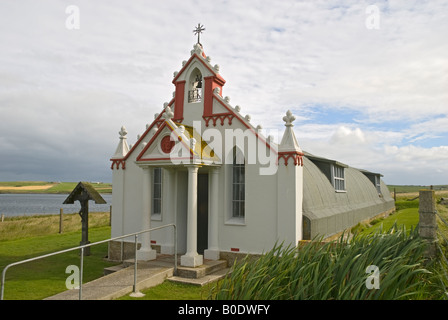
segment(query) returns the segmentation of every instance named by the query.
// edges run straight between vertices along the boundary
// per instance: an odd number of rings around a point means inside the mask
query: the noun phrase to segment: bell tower
[[[198,120],[204,117],[209,117],[213,115],[213,96],[217,94],[222,97],[222,88],[226,81],[219,75],[219,65],[212,66],[210,62],[211,58],[206,55],[200,42],[200,34],[206,29],[199,24],[193,31],[199,37],[191,52],[191,56],[189,60],[182,63],[182,68],[179,72],[175,72],[173,82],[175,86],[174,103],[174,121],[181,122],[185,121],[189,122],[194,119]],[[217,88],[220,90],[215,90]]]

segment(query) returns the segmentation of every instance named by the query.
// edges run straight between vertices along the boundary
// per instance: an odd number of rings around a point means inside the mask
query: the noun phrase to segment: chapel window
[[[244,218],[245,214],[245,165],[244,156],[234,147],[233,156],[233,166],[232,201],[232,216],[235,218]]]
[[[161,214],[162,194],[162,168],[155,168],[154,170],[153,185],[153,206],[152,214],[155,215],[159,215]]]

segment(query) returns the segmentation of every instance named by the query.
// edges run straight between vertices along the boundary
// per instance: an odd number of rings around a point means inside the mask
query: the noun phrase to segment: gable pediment
[[[169,119],[162,124],[146,146],[143,149],[137,158],[137,162],[155,161],[167,164],[194,163],[220,163],[220,159],[216,156],[211,148],[204,142],[199,134],[191,127],[175,123]]]

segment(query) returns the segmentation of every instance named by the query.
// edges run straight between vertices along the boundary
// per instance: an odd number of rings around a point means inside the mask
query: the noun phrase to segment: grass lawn
[[[57,233],[58,219],[58,215],[54,217],[43,216],[37,217],[27,217],[7,219],[0,225],[0,270],[10,263],[25,259],[68,248],[78,246],[81,238],[79,217],[75,215],[64,217],[64,234]],[[77,250],[69,253],[51,257],[38,261],[11,267],[6,273],[5,300],[33,300],[42,299],[60,292],[66,290],[65,281],[70,274],[64,272],[69,265],[79,265],[80,260]],[[210,290],[215,284],[203,287],[174,283],[165,280],[164,284],[142,291],[146,295],[142,298],[132,298],[126,295],[119,300],[160,300],[164,299],[177,300],[199,300],[208,298]],[[385,219],[378,219],[374,225],[362,231],[368,233],[373,232],[382,225],[386,230],[396,222],[398,226],[404,224],[408,230],[418,224],[418,200],[401,199],[396,203],[400,210]],[[102,276],[104,268],[116,264],[107,261],[103,258],[107,255],[107,243],[90,248],[92,255],[84,259],[84,283]],[[110,238],[110,230],[107,212],[103,215],[91,215],[89,233],[89,240],[93,242]],[[437,210],[448,221],[448,209],[444,206],[439,205]],[[99,219],[98,224],[93,224],[94,219]],[[444,228],[444,233],[448,235],[448,229]],[[9,232],[9,236],[1,237]]]
[[[64,272],[69,265],[75,265],[79,267],[80,263],[79,251],[70,252],[15,266],[13,266],[7,270],[4,296],[4,300],[38,300],[66,290],[65,281],[70,274]],[[68,233],[47,235],[0,242],[0,270],[3,270],[5,266],[11,263],[57,251],[73,247],[78,246],[81,239],[81,233],[78,231]],[[87,282],[102,276],[104,268],[116,264],[107,261],[103,258],[107,255],[107,244],[102,244],[91,248],[91,255],[84,258],[84,267],[83,282]],[[89,229],[89,241],[94,242],[110,238],[110,226],[104,226]]]
[[[380,220],[371,227],[367,228],[360,233],[367,234],[372,233],[382,228],[382,230],[387,230],[391,228],[395,223],[398,225],[404,225],[408,231],[409,230],[417,226],[419,218],[418,208],[406,208],[408,209],[403,209],[390,216],[385,219]]]
[[[120,298],[117,300],[206,300],[208,297],[212,287],[216,284],[213,283],[202,287],[193,285],[177,283],[169,281],[166,281],[159,285],[142,291],[145,295],[144,297],[136,298],[131,297],[127,295]]]

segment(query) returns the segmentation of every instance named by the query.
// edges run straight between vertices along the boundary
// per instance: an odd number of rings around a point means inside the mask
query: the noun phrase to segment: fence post
[[[423,255],[427,258],[435,258],[437,253],[436,248],[437,234],[436,207],[435,194],[433,190],[419,190],[419,233],[420,237],[424,238],[428,243],[427,247]]]
[[[60,214],[59,229],[59,234],[62,234],[63,232],[63,208],[60,208]]]

